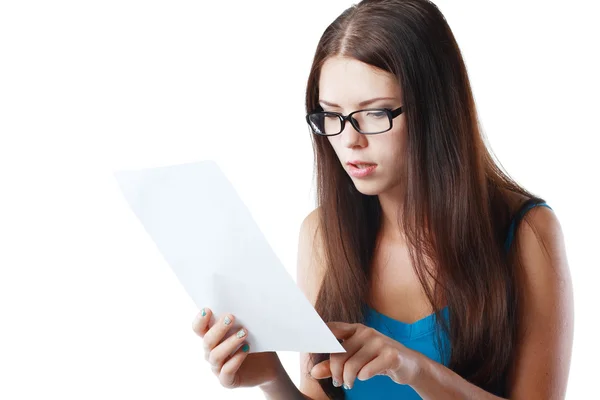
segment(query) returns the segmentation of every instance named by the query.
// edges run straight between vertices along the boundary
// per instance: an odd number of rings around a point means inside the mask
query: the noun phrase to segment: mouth
[[[348,162],[347,165],[351,166],[358,169],[364,169],[375,166],[378,164],[370,163],[354,163]]]
[[[352,176],[356,178],[363,178],[369,176],[374,172],[377,167],[377,164],[365,164],[361,163],[357,164],[351,163],[347,163],[348,167],[348,173]]]

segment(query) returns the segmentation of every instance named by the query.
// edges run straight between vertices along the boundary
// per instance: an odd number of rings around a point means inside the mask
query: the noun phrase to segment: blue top
[[[446,334],[441,330],[441,341],[437,347],[435,330],[436,320],[436,314],[431,314],[413,323],[405,323],[380,313],[367,305],[365,305],[366,312],[363,324],[371,327],[391,338],[396,340],[408,348],[418,351],[433,360],[447,366],[450,356],[450,343]],[[405,400],[422,399],[409,385],[398,384],[386,375],[377,375],[367,380],[363,381],[355,378],[353,389],[344,389],[346,399],[353,400],[375,400],[382,399]],[[519,221],[528,210],[538,205],[546,206],[551,209],[545,202],[526,204],[512,220],[505,245],[505,250],[509,249],[514,236],[514,231]],[[448,321],[449,313],[447,305],[441,312],[442,317]],[[494,394],[503,395],[498,393]]]

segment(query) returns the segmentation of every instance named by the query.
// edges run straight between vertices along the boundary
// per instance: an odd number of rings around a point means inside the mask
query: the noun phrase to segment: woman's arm
[[[545,207],[537,207],[528,212],[519,227],[515,242],[520,248],[522,270],[518,276],[521,285],[519,337],[517,342],[515,360],[510,370],[508,385],[508,398],[517,400],[556,399],[564,399],[566,391],[572,350],[574,314],[572,285],[561,227],[554,213]],[[416,380],[411,385],[423,399],[484,399],[494,400],[499,398],[468,382],[441,364],[432,361],[423,356],[420,360],[420,371]]]

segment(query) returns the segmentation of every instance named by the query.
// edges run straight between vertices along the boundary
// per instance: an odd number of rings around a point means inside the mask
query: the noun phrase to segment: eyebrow
[[[368,100],[363,101],[358,104],[361,107],[375,102],[381,100],[396,100],[396,98],[394,97],[377,97],[379,98],[375,98]],[[331,107],[336,107],[341,108],[339,105],[329,102],[325,100],[319,100],[319,102]]]

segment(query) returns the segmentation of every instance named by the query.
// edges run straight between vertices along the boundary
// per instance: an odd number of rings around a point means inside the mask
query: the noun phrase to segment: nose
[[[346,147],[351,148],[358,146],[364,147],[367,143],[366,135],[359,133],[350,122],[351,121],[346,121],[343,131],[340,133],[341,139],[342,144]]]

